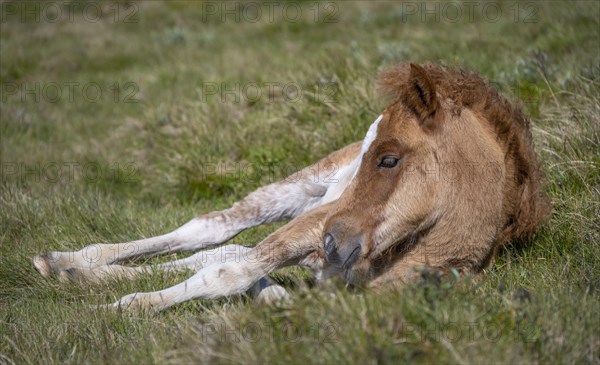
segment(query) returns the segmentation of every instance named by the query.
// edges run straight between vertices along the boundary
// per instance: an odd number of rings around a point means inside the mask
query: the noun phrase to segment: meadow
[[[274,2],[152,1],[20,2],[0,1],[0,167],[0,364],[45,363],[361,363],[600,363],[600,3],[596,1],[350,2]],[[375,77],[385,66],[404,61],[433,61],[477,70],[512,101],[521,102],[531,119],[535,142],[547,179],[545,187],[554,204],[552,219],[529,241],[505,247],[483,276],[433,280],[427,277],[406,288],[382,294],[346,288],[336,281],[318,287],[308,271],[295,267],[274,273],[273,278],[288,287],[293,299],[277,307],[257,306],[249,296],[187,302],[160,314],[94,311],[88,305],[112,302],[128,293],[157,290],[178,283],[191,274],[152,274],[133,281],[118,280],[97,284],[65,284],[41,278],[30,261],[35,254],[51,251],[73,251],[94,242],[123,242],[169,232],[198,214],[226,208],[260,186],[274,181],[362,137],[386,104],[378,93]],[[282,224],[273,224],[247,230],[231,242],[253,246]],[[182,256],[148,259],[148,263]]]

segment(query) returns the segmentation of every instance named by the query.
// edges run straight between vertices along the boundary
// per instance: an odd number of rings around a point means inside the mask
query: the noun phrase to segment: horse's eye
[[[399,161],[399,159],[395,157],[391,156],[384,156],[378,166],[378,167],[383,168],[393,168],[397,166]]]

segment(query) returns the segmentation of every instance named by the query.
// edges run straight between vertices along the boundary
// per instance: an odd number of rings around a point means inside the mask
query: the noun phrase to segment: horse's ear
[[[411,62],[410,67],[409,81],[404,93],[404,103],[413,110],[422,123],[424,122],[434,115],[438,108],[438,99],[437,101],[435,86],[424,68]]]

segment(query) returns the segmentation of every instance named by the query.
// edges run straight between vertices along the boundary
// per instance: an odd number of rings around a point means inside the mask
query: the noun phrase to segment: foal
[[[387,283],[406,283],[418,267],[478,274],[492,263],[496,249],[507,242],[529,237],[551,214],[548,199],[540,190],[542,175],[533,146],[529,122],[519,109],[512,106],[475,73],[428,64],[402,64],[387,70],[380,77],[380,83],[393,100],[370,127],[363,141],[346,146],[288,179],[260,188],[228,209],[199,216],[172,232],[161,236],[120,244],[95,244],[75,252],[51,252],[32,259],[36,268],[45,278],[56,273],[63,282],[78,279],[95,280],[116,277],[129,278],[154,270],[192,269],[197,272],[183,283],[155,292],[130,294],[107,306],[162,310],[178,303],[196,298],[216,298],[245,292],[252,288],[262,300],[273,301],[285,296],[285,290],[267,278],[270,272],[289,265],[302,265],[313,269],[321,280],[336,275],[351,284],[379,287]],[[280,220],[292,220],[254,247],[227,245],[199,252],[186,258],[150,267],[121,266],[114,263],[133,257],[173,252],[196,251],[224,243],[246,228]]]

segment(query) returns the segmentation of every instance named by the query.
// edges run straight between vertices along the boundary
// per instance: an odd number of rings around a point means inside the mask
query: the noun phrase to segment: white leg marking
[[[234,262],[240,262],[244,260],[248,257],[248,252],[253,248],[241,246],[236,244],[230,244],[213,249],[199,252],[186,258],[181,259],[152,266],[138,266],[104,265],[92,268],[71,268],[59,271],[59,280],[66,283],[70,282],[85,281],[98,282],[117,278],[124,279],[131,279],[143,274],[153,273],[153,271],[174,272],[181,271],[186,269],[197,271],[204,267],[215,263]]]
[[[266,273],[259,263],[245,263],[245,264],[227,262],[223,263],[216,263],[205,267],[186,281],[166,289],[159,291],[144,293],[136,293],[127,295],[107,307],[138,310],[145,309],[156,311],[160,311],[179,303],[197,298],[215,299],[220,297],[243,293],[249,289]]]

